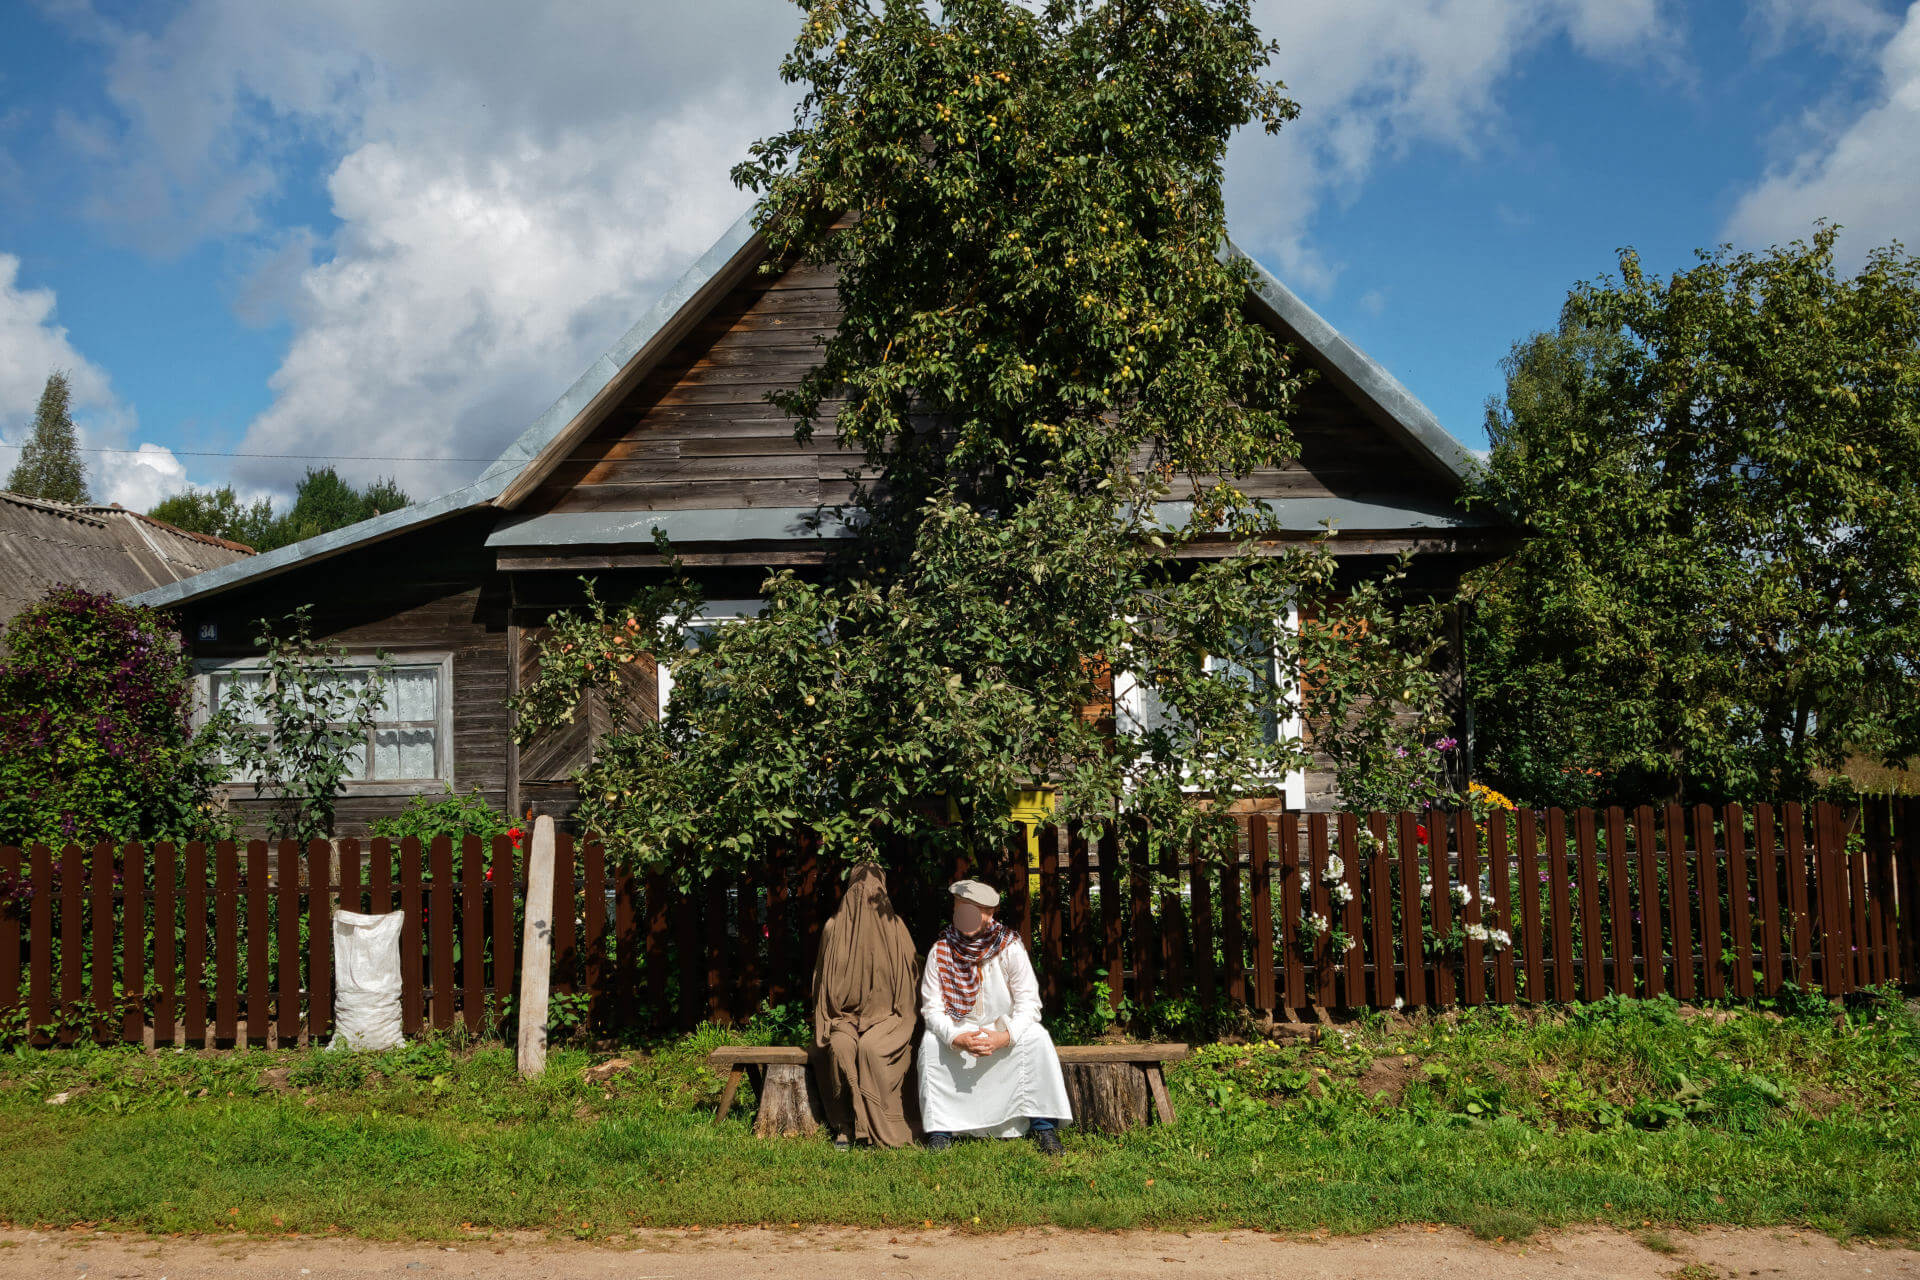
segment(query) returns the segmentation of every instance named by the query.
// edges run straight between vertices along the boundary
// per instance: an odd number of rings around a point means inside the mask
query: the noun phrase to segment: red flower
[[[493,879],[493,868],[487,868],[484,873],[484,879],[489,882]]]
[[[1428,829],[1422,824],[1416,824],[1416,835],[1418,840],[1422,842],[1428,841],[1429,837]]]
[[[520,827],[513,827],[508,830],[507,835],[512,845],[517,848],[520,844],[524,833]]]

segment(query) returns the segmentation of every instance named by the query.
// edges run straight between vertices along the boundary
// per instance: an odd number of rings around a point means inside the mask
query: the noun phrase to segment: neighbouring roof
[[[156,607],[173,606],[484,507],[512,511],[627,396],[727,291],[745,279],[766,254],[749,213],[738,219],[649,311],[602,355],[471,484],[434,499],[143,592],[135,602]],[[1345,338],[1264,268],[1227,240],[1220,249],[1223,260],[1248,262],[1252,269],[1252,297],[1274,323],[1298,345],[1303,356],[1448,484],[1463,485],[1474,464],[1472,456],[1396,378]],[[679,541],[744,541],[800,537],[801,508],[608,513],[585,518],[552,514],[503,520],[487,544],[498,547],[650,541],[656,525]],[[1450,511],[1372,508],[1299,513],[1306,529],[1328,514],[1346,518],[1364,514],[1369,527],[1418,529],[1482,524],[1485,520]]]
[[[187,532],[164,522],[115,506],[74,505],[0,491],[0,623],[6,622],[58,583],[68,583],[121,598],[172,584],[253,556],[250,548],[223,539]]]

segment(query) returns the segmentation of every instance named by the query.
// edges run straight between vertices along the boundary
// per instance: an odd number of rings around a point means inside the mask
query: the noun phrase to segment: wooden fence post
[[[525,922],[518,1019],[517,1067],[523,1078],[542,1074],[546,1057],[546,1031],[553,940],[554,892],[554,825],[551,817],[544,815],[536,819],[528,867]]]

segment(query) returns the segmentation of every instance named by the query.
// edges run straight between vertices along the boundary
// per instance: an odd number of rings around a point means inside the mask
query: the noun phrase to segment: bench
[[[1134,1066],[1143,1071],[1152,1108],[1161,1123],[1172,1123],[1175,1111],[1164,1078],[1164,1064],[1188,1058],[1190,1050],[1186,1044],[1169,1043],[1056,1046],[1062,1067]],[[730,1046],[711,1051],[707,1060],[711,1068],[728,1072],[715,1115],[716,1125],[728,1115],[743,1076],[752,1071],[757,1091],[764,1092],[765,1071],[770,1066],[806,1068],[810,1061],[808,1049],[790,1046]]]

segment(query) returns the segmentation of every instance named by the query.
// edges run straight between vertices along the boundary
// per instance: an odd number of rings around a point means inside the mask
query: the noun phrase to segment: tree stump
[[[758,1091],[758,1105],[754,1128],[756,1137],[789,1136],[809,1136],[820,1130],[821,1118],[811,1087],[809,1069],[804,1065],[771,1064],[765,1067]]]
[[[1149,1089],[1145,1070],[1133,1063],[1093,1063],[1089,1064],[1062,1064],[1067,1094],[1073,1110],[1073,1124],[1082,1130],[1118,1134],[1150,1123]]]

